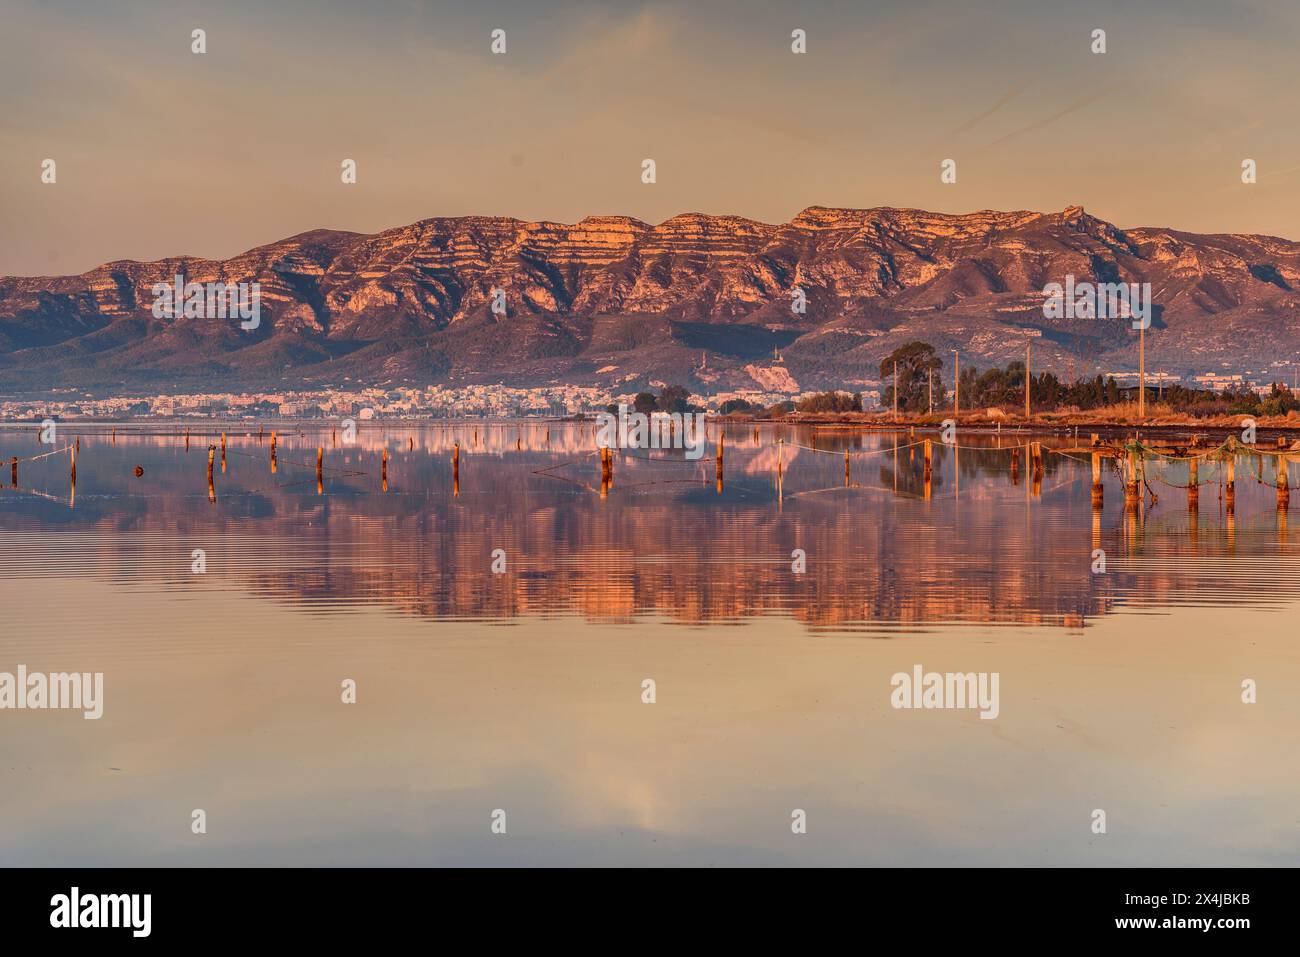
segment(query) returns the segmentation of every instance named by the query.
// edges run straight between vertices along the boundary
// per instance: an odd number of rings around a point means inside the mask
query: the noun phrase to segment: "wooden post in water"
[[[223,430],[221,434],[221,469],[223,475],[226,471],[226,434]]]
[[[1101,509],[1104,503],[1104,487],[1102,483],[1102,477],[1101,454],[1094,451],[1091,455],[1091,469],[1092,477],[1091,500],[1093,509]]]
[[[111,441],[113,445],[115,445],[116,435],[116,428],[115,425],[112,429]]]
[[[844,474],[845,486],[846,488],[850,486],[850,459],[847,447],[845,451],[844,470]]]
[[[460,455],[459,442],[455,441],[453,447],[452,465],[453,467],[453,495],[458,497],[459,491],[459,461]]]
[[[74,446],[70,451],[70,478],[72,486],[75,488],[77,471],[76,470],[76,447]]]
[[[332,445],[337,448],[337,427],[332,428]]]
[[[1033,449],[1034,460],[1033,465],[1033,478],[1036,483],[1041,482],[1044,472],[1044,468],[1041,442],[1033,442]]]
[[[215,458],[215,446],[210,444],[208,448],[207,471],[207,478],[209,497],[210,502],[215,502],[215,490],[213,478],[213,473]]]
[[[1011,478],[1014,485],[1018,485],[1019,481],[1020,450],[1018,446],[1011,449]]]
[[[186,428],[185,433],[185,451],[188,452],[190,448],[190,432],[189,428]]]
[[[1225,453],[1226,461],[1225,507],[1231,513],[1235,507],[1235,459],[1236,451],[1235,440],[1230,438],[1229,447]]]
[[[387,475],[388,455],[388,451],[385,445],[382,451],[381,462],[381,468],[382,488],[385,493],[388,489],[388,479]]]
[[[1189,461],[1188,502],[1189,510],[1194,512],[1198,509],[1199,503],[1199,458],[1193,456]]]
[[[323,493],[323,447],[318,447],[316,461],[316,476],[318,488],[318,494]]]

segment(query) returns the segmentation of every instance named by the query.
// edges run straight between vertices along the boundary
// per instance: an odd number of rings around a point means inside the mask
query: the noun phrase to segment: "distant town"
[[[185,418],[323,418],[354,417],[359,420],[390,418],[525,417],[567,417],[594,414],[622,401],[632,405],[636,394],[575,385],[519,388],[499,384],[483,385],[345,389],[333,388],[298,391],[101,396],[77,389],[54,389],[41,398],[0,398],[0,418],[11,421],[53,418],[120,419],[134,417]],[[1279,376],[1276,369],[1250,373],[1207,373],[1186,377],[1148,371],[1147,386],[1149,393],[1175,385],[1215,392],[1227,390],[1267,393]],[[718,412],[739,404],[768,408],[782,403],[797,404],[819,393],[812,391],[795,392],[744,390],[691,396],[692,402],[707,411]],[[1131,370],[1106,373],[1122,388],[1136,387],[1138,374]],[[864,409],[880,406],[881,389],[858,388]],[[649,386],[662,389],[667,383],[653,381]]]

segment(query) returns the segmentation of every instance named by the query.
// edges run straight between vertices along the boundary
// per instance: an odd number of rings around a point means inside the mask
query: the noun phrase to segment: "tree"
[[[861,396],[857,393],[851,394],[831,391],[816,394],[800,401],[797,407],[799,412],[811,412],[815,413],[832,412],[836,413],[861,411]]]
[[[679,385],[675,386],[664,386],[657,401],[657,409],[662,412],[673,413],[684,413],[690,411],[691,407],[689,402],[690,394],[685,387]]]
[[[899,411],[920,412],[928,411],[930,403],[930,378],[932,371],[934,376],[934,406],[939,409],[944,403],[944,390],[940,373],[944,362],[935,352],[934,347],[921,341],[912,341],[900,347],[881,360],[880,369],[881,382],[886,386],[882,391],[882,406],[892,408],[894,401],[894,374],[897,366],[898,396]]]
[[[656,397],[650,392],[639,392],[635,397],[633,404],[635,413],[636,412],[648,415],[656,409],[657,405]]]

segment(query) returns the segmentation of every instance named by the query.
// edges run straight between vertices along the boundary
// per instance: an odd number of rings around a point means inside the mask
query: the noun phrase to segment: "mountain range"
[[[813,206],[779,226],[738,217],[688,213],[654,226],[625,216],[592,216],[572,225],[497,217],[432,218],[373,234],[328,230],[310,231],[218,261],[184,255],[155,262],[117,261],[77,276],[0,278],[0,393],[12,394],[67,387],[122,393],[488,383],[528,386],[570,383],[630,392],[657,382],[685,384],[696,392],[862,388],[878,380],[881,359],[900,344],[919,338],[940,349],[949,381],[953,349],[978,368],[1019,359],[1032,342],[1035,367],[1068,378],[1137,367],[1136,332],[1122,319],[1045,319],[1043,287],[1063,280],[1150,283],[1155,315],[1147,337],[1147,368],[1179,374],[1279,369],[1300,358],[1300,243],[1268,236],[1192,233],[1163,228],[1121,229],[1074,206],[1051,213],[983,211],[960,215],[891,208],[857,210]],[[258,283],[262,315],[257,329],[241,330],[238,319],[155,318],[153,287],[180,275],[190,282]],[[802,312],[793,308],[797,289],[807,301]]]

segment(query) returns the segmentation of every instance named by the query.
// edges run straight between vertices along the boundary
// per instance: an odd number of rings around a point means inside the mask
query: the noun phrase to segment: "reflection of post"
[[[458,496],[459,488],[459,461],[460,453],[458,441],[454,443],[452,460],[453,470],[453,488],[454,496]]]
[[[925,439],[923,447],[923,456],[924,462],[923,480],[924,499],[929,500],[932,493],[932,459],[933,453],[931,440]]]
[[[75,489],[77,471],[76,466],[76,450],[75,446],[70,449],[70,479],[72,487]]]
[[[1138,527],[1139,509],[1136,503],[1129,505],[1126,498],[1126,522],[1128,545],[1127,553],[1131,556],[1136,553],[1138,541]]]
[[[208,490],[210,502],[215,502],[215,490],[213,478],[213,474],[215,458],[215,446],[210,444],[208,448],[207,473]]]
[[[1101,457],[1099,453],[1093,452],[1091,456],[1092,488],[1090,493],[1093,509],[1100,509],[1104,502],[1104,488],[1102,482]]]
[[[1019,479],[1020,449],[1017,447],[1011,449],[1011,477],[1013,485],[1018,485]]]
[[[185,432],[185,451],[188,452],[190,448],[190,429],[186,427]]]
[[[382,490],[387,493],[388,487],[388,478],[387,474],[388,456],[388,451],[385,445],[382,451],[381,464]]]
[[[846,488],[850,486],[850,461],[848,449],[846,447],[844,462],[844,483]]]
[[[18,458],[15,456],[11,458],[11,485],[14,489],[18,487]]]
[[[1289,506],[1289,493],[1287,460],[1285,454],[1277,454],[1276,459],[1276,484],[1277,506],[1279,510],[1285,511]]]
[[[1192,456],[1189,460],[1188,499],[1188,507],[1193,513],[1198,509],[1199,501],[1199,458]]]
[[[717,490],[720,494],[723,489],[724,465],[724,434],[720,431],[717,445],[716,458],[716,478]]]
[[[226,432],[221,432],[221,471],[224,475],[226,471]]]
[[[1102,508],[1100,503],[1095,498],[1092,503],[1091,518],[1091,540],[1093,549],[1097,549],[1101,547],[1101,526]]]
[[[323,493],[323,447],[318,447],[316,461],[316,476],[318,488],[318,494]]]

